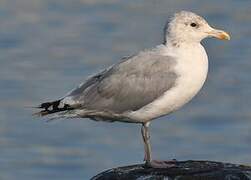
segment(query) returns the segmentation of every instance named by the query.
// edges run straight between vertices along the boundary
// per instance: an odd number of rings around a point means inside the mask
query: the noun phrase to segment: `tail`
[[[73,110],[74,108],[67,104],[61,103],[61,101],[62,99],[54,101],[50,102],[46,102],[41,104],[36,108],[42,109],[42,110],[38,112],[33,114],[33,115],[40,116],[44,116],[55,113],[69,110]]]

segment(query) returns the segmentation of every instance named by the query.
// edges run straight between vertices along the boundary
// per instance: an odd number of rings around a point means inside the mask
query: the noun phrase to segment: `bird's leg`
[[[150,137],[149,128],[150,122],[147,122],[142,124],[141,132],[144,144],[145,155],[144,156],[145,165],[148,167],[157,168],[166,168],[175,167],[177,162],[176,160],[162,161],[152,160],[151,156],[151,152]]]
[[[146,122],[148,123],[145,123],[142,125],[141,132],[144,144],[144,152],[145,150],[144,160],[148,166],[151,161],[151,152],[150,139],[149,128],[150,122]]]

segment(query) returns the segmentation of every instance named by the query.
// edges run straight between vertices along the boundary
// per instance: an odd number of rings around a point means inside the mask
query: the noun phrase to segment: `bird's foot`
[[[151,168],[172,168],[177,166],[177,160],[175,159],[171,160],[169,160],[163,161],[153,160],[149,162],[146,162],[145,165],[146,167]]]

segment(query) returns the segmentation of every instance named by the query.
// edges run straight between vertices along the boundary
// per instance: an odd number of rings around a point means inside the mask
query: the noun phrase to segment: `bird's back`
[[[66,99],[70,98],[72,102],[81,104],[81,108],[99,110],[106,110],[118,113],[122,113],[126,111],[135,111],[150,103],[160,96],[166,91],[173,86],[177,77],[173,69],[176,63],[175,59],[169,56],[164,56],[156,49],[149,51],[144,51],[136,55],[123,60],[121,63],[117,64],[86,81],[83,85],[73,91]]]
[[[70,92],[67,96],[56,103],[53,102],[47,103],[46,111],[45,115],[50,114],[49,110],[57,108],[59,111],[61,106],[65,108],[62,111],[68,110],[64,107],[68,107],[70,112],[72,109],[87,110],[108,111],[114,113],[121,113],[138,110],[150,103],[164,94],[169,89],[173,87],[177,78],[177,75],[174,70],[177,62],[173,57],[165,55],[162,52],[164,45],[161,45],[154,49],[143,51],[135,55],[122,60],[121,62],[91,77],[77,88]],[[52,107],[49,108],[50,103]]]

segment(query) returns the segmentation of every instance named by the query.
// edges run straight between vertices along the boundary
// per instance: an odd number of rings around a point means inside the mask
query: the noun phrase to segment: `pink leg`
[[[144,143],[144,148],[145,152],[144,159],[145,162],[147,167],[158,168],[168,168],[175,167],[177,162],[176,160],[162,161],[152,160],[151,157],[151,149],[150,142],[149,127],[150,123],[148,121],[146,124],[145,122],[142,126],[141,132]]]
[[[151,149],[150,142],[149,127],[150,123],[148,122],[146,123],[145,123],[142,125],[141,132],[144,144],[144,161],[146,162],[150,162],[151,160]]]

